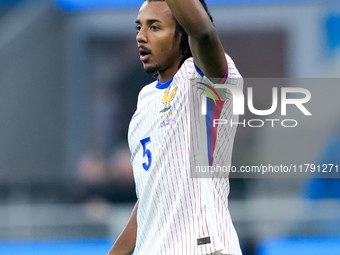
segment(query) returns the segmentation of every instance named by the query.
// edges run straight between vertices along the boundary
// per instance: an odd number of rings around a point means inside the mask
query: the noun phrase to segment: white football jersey
[[[237,116],[232,115],[232,95],[227,89],[218,90],[219,99],[210,86],[214,86],[195,66],[192,57],[185,61],[172,80],[165,83],[154,82],[144,87],[141,91],[138,98],[137,109],[130,123],[128,137],[137,195],[139,201],[137,217],[138,224],[135,250],[134,255],[167,254],[175,255],[207,254],[220,250],[227,254],[241,254],[238,238],[230,217],[228,206],[229,182],[227,173],[214,173],[204,170],[208,166],[230,166],[233,143],[237,125],[213,125],[213,119],[223,119],[237,123]],[[242,88],[243,80],[230,57],[226,55],[228,66],[226,84]],[[206,115],[201,114],[203,99],[208,93],[214,97],[208,96]]]

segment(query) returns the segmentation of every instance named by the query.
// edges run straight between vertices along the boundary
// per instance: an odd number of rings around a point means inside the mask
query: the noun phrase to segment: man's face
[[[145,1],[141,8],[140,8],[136,22],[137,34],[136,40],[139,49],[140,59],[143,63],[146,72],[151,73],[159,72],[160,74],[169,70],[177,70],[182,57],[180,50],[180,35],[175,37],[175,31],[176,23],[168,6],[164,1],[151,2]]]

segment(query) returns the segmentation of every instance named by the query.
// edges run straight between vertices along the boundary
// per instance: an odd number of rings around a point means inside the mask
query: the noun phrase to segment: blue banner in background
[[[114,242],[115,241],[105,238],[85,238],[83,239],[64,239],[44,240],[13,241],[3,241],[5,240],[0,241],[0,254],[3,255],[23,255],[21,254],[30,255],[86,255],[103,254],[107,254]]]
[[[55,0],[57,6],[63,10],[68,11],[84,11],[106,9],[111,9],[132,8],[139,8],[144,0],[100,0]],[[272,3],[299,3],[316,2],[320,2],[324,3],[329,2],[340,2],[339,0],[280,0],[206,0],[207,5],[222,4],[249,4]]]
[[[0,7],[3,6],[10,6],[18,3],[21,2],[26,1],[24,0],[0,0]]]
[[[331,53],[336,50],[340,48],[340,13],[332,13],[327,16],[325,24],[327,37],[328,49],[329,49]]]
[[[53,0],[60,9],[67,11],[87,11],[105,9],[110,9],[133,8],[138,8],[144,0],[82,0]],[[316,2],[320,2],[324,3],[329,2],[333,3],[340,2],[340,0],[206,0],[207,5],[222,4],[246,4],[281,3],[299,3]],[[0,0],[0,6],[8,6],[16,4],[20,2],[28,1],[30,0]]]

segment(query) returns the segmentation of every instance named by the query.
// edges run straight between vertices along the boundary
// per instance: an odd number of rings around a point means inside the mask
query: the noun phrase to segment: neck
[[[176,63],[164,70],[158,72],[158,78],[159,82],[163,83],[168,81],[172,79],[177,72],[179,68],[179,66],[181,62],[181,60],[177,61],[176,62]]]

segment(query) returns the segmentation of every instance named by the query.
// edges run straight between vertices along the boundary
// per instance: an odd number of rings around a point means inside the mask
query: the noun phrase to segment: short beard
[[[160,71],[160,66],[153,66],[155,67],[144,68],[144,72],[148,74],[152,74],[155,78],[158,77],[159,69]]]

